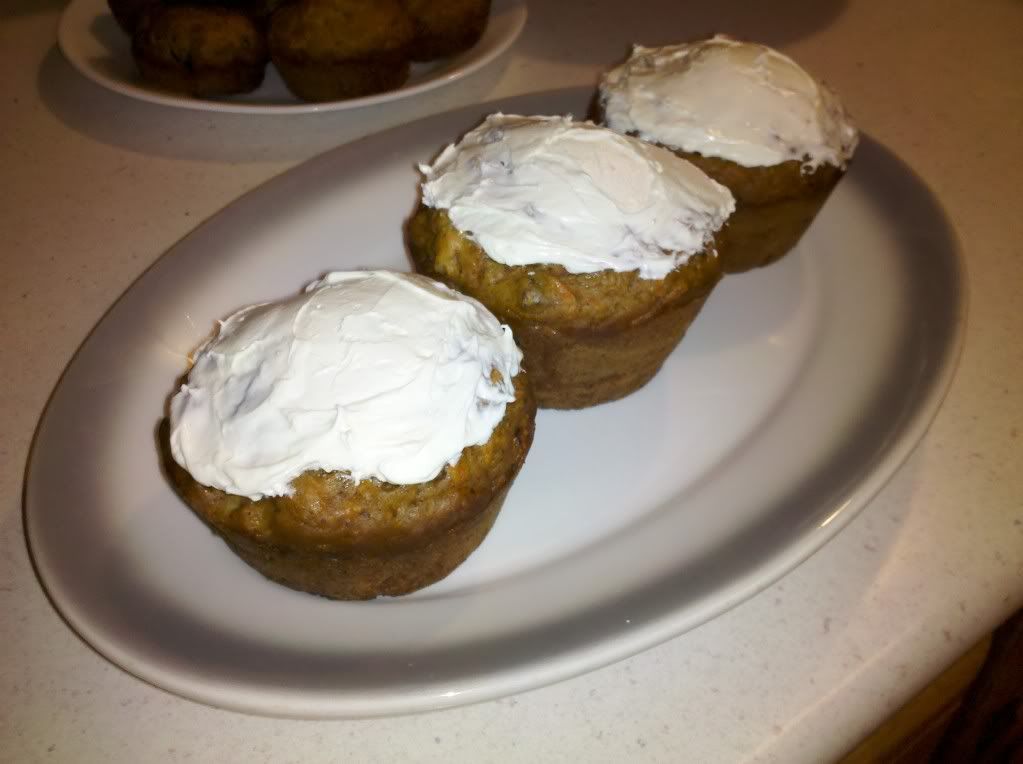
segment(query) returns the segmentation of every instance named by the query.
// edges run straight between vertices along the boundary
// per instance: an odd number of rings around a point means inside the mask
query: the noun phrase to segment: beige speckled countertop
[[[1023,37],[1023,6],[1013,0],[908,0],[904,2],[632,3],[597,0],[531,4],[528,28],[508,56],[456,87],[364,111],[289,117],[215,115],[142,103],[105,91],[74,72],[54,46],[60,0],[7,0],[0,10],[0,146],[3,279],[0,405],[3,425],[0,524],[0,758],[11,761],[717,761],[820,761],[840,755],[971,644],[1023,603],[1023,327],[1023,239],[1018,188],[1023,180]],[[596,672],[514,697],[450,711],[364,721],[302,722],[249,717],[180,699],[139,681],[100,657],[63,624],[43,593],[30,564],[22,526],[21,488],[30,440],[46,399],[75,349],[112,301],[170,245],[244,191],[328,148],[373,131],[459,105],[542,88],[592,83],[599,68],[622,55],[628,43],[670,41],[718,29],[778,46],[834,85],[862,126],[914,168],[940,198],[960,238],[969,274],[970,310],[964,353],[948,398],[915,454],[859,517],[806,563],[751,600],[679,638]]]

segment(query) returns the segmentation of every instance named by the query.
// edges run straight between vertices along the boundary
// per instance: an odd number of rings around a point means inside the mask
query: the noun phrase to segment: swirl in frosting
[[[433,164],[419,167],[425,178],[422,189],[424,205],[446,210],[455,228],[479,244],[489,257],[506,265],[557,264],[574,273],[638,271],[641,278],[661,279],[691,256],[706,249],[735,206],[731,193],[690,163],[661,148],[589,123],[574,122],[570,117],[534,117],[494,114],[440,154]]]
[[[636,46],[628,60],[605,74],[599,87],[606,125],[617,132],[627,133],[675,149],[725,159],[747,167],[775,165],[790,160],[800,161],[808,172],[824,163],[843,168],[855,150],[859,135],[836,95],[825,84],[818,82],[790,58],[766,46],[738,41],[720,34],[705,41],[654,48]]]
[[[221,322],[218,334],[199,348],[186,382],[170,401],[171,448],[174,459],[200,483],[252,499],[291,493],[290,482],[306,470],[345,471],[355,480],[370,478],[397,484],[426,483],[458,460],[465,447],[486,443],[514,396],[513,379],[523,358],[508,329],[478,302],[422,276],[381,271],[331,273],[291,299],[244,308]]]

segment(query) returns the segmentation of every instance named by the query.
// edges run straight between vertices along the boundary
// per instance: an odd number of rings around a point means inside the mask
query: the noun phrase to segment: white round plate
[[[589,93],[571,90],[518,97],[436,116],[340,147],[269,182],[219,213],[164,255],[113,306],[82,346],[60,381],[39,426],[26,480],[26,531],[37,570],[56,607],[79,634],[112,661],[153,684],[206,703],[257,713],[307,717],[364,716],[452,706],[533,688],[620,659],[703,623],[779,578],[826,542],[879,490],[922,436],[950,380],[960,344],[964,307],[961,266],[953,236],[938,204],[918,179],[883,147],[865,138],[854,164],[799,247],[774,266],[723,280],[679,348],[651,383],[625,400],[578,412],[540,412],[534,446],[491,534],[466,563],[441,583],[407,597],[360,603],[337,603],[277,586],[247,567],[176,498],[160,471],[154,433],[187,355],[224,315],[245,304],[288,295],[326,271],[370,266],[408,269],[401,228],[417,202],[417,165],[490,112],[581,114]]]
[[[412,76],[401,88],[370,96],[339,101],[316,103],[303,102],[290,93],[274,67],[268,64],[264,82],[252,93],[216,99],[199,99],[163,90],[142,80],[132,59],[130,38],[122,31],[111,14],[105,0],[71,0],[61,18],[58,30],[58,44],[65,57],[80,73],[103,87],[137,99],[177,107],[208,111],[263,114],[287,114],[334,111],[358,108],[405,98],[454,83],[492,62],[510,47],[522,32],[527,18],[526,0],[494,0],[488,25],[481,39],[473,48],[455,57],[413,66]]]

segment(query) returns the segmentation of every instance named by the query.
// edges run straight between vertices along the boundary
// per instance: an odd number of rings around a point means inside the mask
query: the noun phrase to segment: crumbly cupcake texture
[[[410,18],[397,0],[296,0],[280,7],[271,17],[268,34],[269,49],[274,64],[292,93],[306,101],[330,101],[364,96],[400,87],[409,76],[414,29]]]
[[[535,404],[510,332],[479,304],[421,276],[381,272],[331,274],[291,300],[243,309],[226,320],[217,336],[199,350],[186,382],[172,399],[170,421],[163,443],[168,471],[181,497],[241,558],[269,578],[290,587],[338,599],[360,599],[408,593],[445,577],[473,551],[489,530],[532,442]]]
[[[220,96],[250,92],[262,83],[268,59],[268,51],[261,26],[244,11],[215,7],[175,6],[151,5],[142,11],[136,23],[132,40],[132,54],[142,78],[165,89],[200,97]]]
[[[627,61],[603,75],[599,90],[600,119],[611,129],[641,138],[674,151],[732,190],[738,206],[722,234],[721,255],[725,271],[738,272],[776,261],[796,244],[846,170],[859,136],[837,97],[826,85],[815,80],[791,59],[767,47],[719,35],[708,40],[658,48],[636,47]]]
[[[567,117],[526,117],[496,114],[442,153],[432,165],[424,167],[423,203],[408,224],[409,244],[417,269],[480,300],[513,328],[541,408],[580,408],[623,397],[647,383],[675,347],[720,276],[713,238],[734,206],[730,193],[690,164],[664,150]]]
[[[416,61],[426,61],[452,56],[467,50],[479,41],[486,27],[491,5],[490,0],[400,0],[412,21],[415,33],[412,48],[412,58]]]

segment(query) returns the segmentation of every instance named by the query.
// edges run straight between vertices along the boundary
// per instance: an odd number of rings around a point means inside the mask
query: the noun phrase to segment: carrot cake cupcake
[[[414,34],[412,20],[397,0],[295,0],[282,5],[271,15],[267,36],[271,58],[288,88],[296,96],[307,101],[326,101],[354,98],[399,88],[410,75],[411,50]]]
[[[719,35],[707,40],[657,48],[636,47],[627,61],[603,75],[598,94],[602,121],[612,129],[665,147],[692,162],[733,192],[738,207],[722,234],[721,255],[725,272],[739,272],[777,260],[797,243],[845,171],[857,144],[858,134],[836,95],[786,56],[770,48]]]
[[[338,599],[361,599],[411,592],[445,577],[477,547],[489,530],[532,442],[535,406],[511,331],[477,302],[419,275],[371,271],[330,274],[291,299],[244,308],[223,321],[216,336],[200,347],[185,382],[171,400],[167,465],[174,485],[186,502],[241,558],[267,577],[289,587]]]
[[[469,49],[478,42],[486,28],[491,6],[490,0],[400,0],[412,20],[415,32],[411,58],[416,61],[427,61],[455,55]]]
[[[731,194],[693,165],[666,150],[569,117],[534,117],[494,114],[423,167],[422,204],[409,222],[408,239],[416,269],[481,301],[513,330],[541,408],[582,408],[628,395],[652,378],[691,323],[721,274],[715,247],[715,235],[735,206]]]

